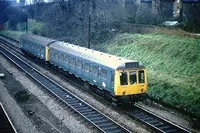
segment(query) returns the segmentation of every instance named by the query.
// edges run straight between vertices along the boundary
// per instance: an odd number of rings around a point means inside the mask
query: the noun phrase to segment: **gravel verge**
[[[80,117],[76,117],[78,116],[72,111],[71,110],[61,106],[51,97],[45,92],[43,92],[39,86],[34,82],[27,78],[26,74],[22,72],[17,69],[8,61],[2,56],[0,54],[0,63],[3,67],[7,69],[8,72],[12,74],[12,75],[19,83],[23,85],[24,88],[28,90],[28,91],[39,99],[55,116],[59,121],[58,125],[60,123],[64,125],[69,129],[70,129],[70,132],[74,132],[79,133],[85,132],[89,133],[94,132],[98,132],[94,129],[91,128],[93,127],[88,126],[88,124],[81,120],[80,121]],[[23,131],[22,132],[26,133],[29,131]],[[43,118],[42,116],[41,119]],[[47,116],[46,118],[48,118]]]
[[[21,132],[22,133],[39,133],[39,132],[35,126],[29,119],[27,116],[26,118],[26,116],[18,105],[15,101],[9,94],[7,90],[4,86],[4,84],[1,80],[0,82],[0,86],[1,90],[0,96],[0,100],[4,106],[8,114],[16,129],[19,133]]]

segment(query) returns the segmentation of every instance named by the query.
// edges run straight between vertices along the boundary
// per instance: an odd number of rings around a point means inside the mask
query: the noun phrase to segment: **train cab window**
[[[139,83],[145,83],[145,78],[144,71],[142,70],[140,71],[138,71],[138,76],[139,74],[138,78],[139,76]]]
[[[99,74],[99,76],[106,79],[107,77],[107,70],[105,69],[100,69]]]
[[[120,72],[120,81],[121,85],[128,85],[128,79],[127,72]]]
[[[136,76],[136,72],[131,72],[129,73],[130,77],[130,85],[136,84],[137,82]]]
[[[98,75],[98,69],[99,67],[95,65],[93,65],[92,68],[92,72],[94,75]]]

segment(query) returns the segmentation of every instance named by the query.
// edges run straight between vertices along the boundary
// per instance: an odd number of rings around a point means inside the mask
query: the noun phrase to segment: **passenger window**
[[[64,55],[64,62],[68,62],[68,60],[67,55]]]
[[[77,60],[77,67],[82,69],[82,61],[81,60]]]
[[[89,73],[89,63],[85,62],[84,63],[84,67],[83,65],[84,70],[88,71]]]
[[[137,82],[136,76],[136,72],[131,72],[129,73],[130,75],[130,85],[136,84]]]
[[[128,85],[128,79],[127,72],[120,72],[120,81],[121,85]]]
[[[78,66],[78,60],[76,58],[75,62],[75,66]]]
[[[138,72],[139,76],[139,83],[145,83],[145,78],[144,71],[142,70]]]
[[[64,54],[61,54],[61,60],[64,61]]]
[[[75,67],[75,60],[72,56],[70,59],[70,64],[74,65]]]
[[[98,75],[98,66],[93,65],[92,69],[92,73],[95,75]]]
[[[56,51],[55,55],[56,59],[58,59],[58,55]]]
[[[100,69],[99,76],[106,79],[107,77],[107,70],[105,69]]]

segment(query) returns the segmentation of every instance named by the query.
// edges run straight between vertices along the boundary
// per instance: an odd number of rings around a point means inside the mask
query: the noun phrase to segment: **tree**
[[[7,8],[8,10],[9,4],[7,1],[2,0],[0,0],[0,24],[1,24],[5,23],[8,19]]]

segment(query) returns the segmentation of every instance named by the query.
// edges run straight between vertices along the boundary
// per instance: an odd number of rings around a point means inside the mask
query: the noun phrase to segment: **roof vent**
[[[118,59],[121,60],[121,58]]]

